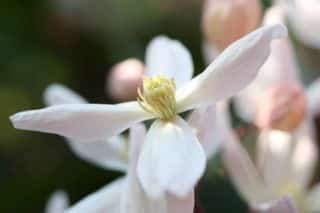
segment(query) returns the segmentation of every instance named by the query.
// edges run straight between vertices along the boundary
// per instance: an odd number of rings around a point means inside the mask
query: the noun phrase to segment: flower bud
[[[216,48],[220,51],[224,50],[226,47],[243,36],[252,31],[259,25],[261,19],[262,13],[260,2],[257,0],[206,0],[204,5],[202,21],[202,28],[204,36],[208,43]]]
[[[306,112],[306,98],[302,88],[298,81],[289,81],[273,86],[267,93],[267,94],[259,99],[258,111],[256,123],[261,128],[269,128],[281,130],[286,131],[291,131],[298,127],[304,119]]]
[[[110,95],[114,100],[119,101],[126,101],[133,100],[137,98],[137,89],[142,86],[142,79],[145,67],[143,63],[136,59],[128,59],[116,65],[112,68],[107,80],[106,87],[106,93]]]

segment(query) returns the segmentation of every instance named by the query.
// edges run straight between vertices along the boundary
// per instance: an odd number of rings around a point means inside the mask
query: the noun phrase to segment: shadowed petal
[[[69,205],[69,201],[68,196],[65,192],[61,191],[58,191],[51,195],[51,196],[48,201],[46,206],[45,213],[62,213],[67,209]]]

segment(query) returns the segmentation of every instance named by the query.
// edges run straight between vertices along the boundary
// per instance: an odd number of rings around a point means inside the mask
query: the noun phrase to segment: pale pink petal
[[[228,115],[227,108],[227,103],[217,103],[217,107],[213,105],[208,107],[204,107],[194,110],[191,114],[188,119],[188,123],[193,127],[196,133],[198,138],[206,153],[208,159],[213,156],[220,150],[222,146],[226,141],[230,132]]]
[[[151,118],[152,116],[148,114],[135,102],[130,102],[116,105],[82,104],[70,104],[53,106],[44,109],[27,111],[18,113],[10,117],[11,121],[16,129],[21,129],[56,134],[70,138],[82,140],[92,140],[111,137],[120,133],[135,123]]]
[[[266,130],[260,134],[257,144],[257,163],[259,168],[262,172],[265,182],[269,185],[270,189],[276,191],[287,182],[290,177],[291,169],[291,152],[294,145],[294,141],[290,134],[282,131],[272,130]]]
[[[163,196],[165,192],[169,192],[181,198],[186,196],[190,192],[191,192],[202,175],[204,171],[206,162],[206,157],[202,147],[192,129],[184,120],[178,117],[171,122],[164,122],[160,120],[156,120],[151,127],[147,134],[146,140],[138,162],[138,177],[144,189],[149,195],[150,197],[157,198]]]
[[[183,44],[178,41],[169,38],[164,36],[159,36],[152,40],[147,48],[146,53],[146,75],[151,76],[159,75],[163,75],[168,78],[172,78],[175,79],[176,85],[177,87],[181,87],[183,85],[191,79],[193,74],[193,65],[192,58],[188,50],[184,46]]]
[[[269,55],[270,51],[270,44],[273,39],[283,38],[287,35],[287,31],[285,27],[281,25],[273,25],[269,26],[263,27],[249,34],[231,45],[211,64],[199,75],[183,87],[177,91],[177,99],[179,111],[183,111],[201,106],[202,105],[209,105],[216,101],[230,97],[244,88],[256,77],[259,69],[263,64]]]
[[[297,135],[295,149],[293,150],[292,159],[292,173],[290,176],[293,182],[297,184],[297,187],[302,190],[306,190],[307,188],[310,184],[312,180],[316,166],[318,158],[317,145],[314,143],[317,142],[313,140],[313,137],[308,134]]]
[[[260,206],[261,204],[270,202],[273,198],[271,193],[268,189],[264,182],[262,177],[257,170],[257,169],[250,158],[247,152],[233,134],[229,139],[225,147],[223,154],[224,163],[228,173],[232,181],[242,197],[248,202],[251,207]]]
[[[46,104],[46,105],[50,106],[54,105],[67,104],[83,104],[88,102],[82,97],[74,92],[68,88],[62,85],[58,84],[53,84],[46,88],[46,89],[43,96],[44,96],[44,100]]]
[[[125,172],[127,168],[128,159],[127,146],[125,139],[119,136],[115,136],[106,140],[100,140],[88,141],[84,142],[71,139],[68,140],[70,147],[75,154],[82,159],[89,162],[106,169],[111,169],[120,171]]]
[[[70,208],[65,211],[64,213],[103,213],[107,212],[114,213],[120,213],[120,199],[123,189],[126,178],[121,178],[105,186],[101,189],[89,195],[83,199],[78,202]]]
[[[272,87],[280,82],[284,81],[295,80],[300,78],[296,59],[291,42],[290,42],[289,38],[282,38],[277,40],[276,40],[271,43],[271,51],[270,55],[263,66],[261,68],[258,74],[256,79],[245,89],[239,93],[236,97],[235,102],[236,109],[239,115],[245,120],[249,122],[253,122],[257,113],[257,105],[261,98],[264,97],[266,91]],[[279,6],[275,6],[268,10],[264,20],[265,24],[285,23],[284,11],[283,7]]]
[[[307,201],[307,206],[309,207],[310,211],[315,212],[320,212],[320,201],[319,203],[320,197],[320,185],[318,182],[312,189],[310,193],[308,194]]]
[[[61,191],[58,191],[51,195],[51,196],[48,201],[45,209],[45,213],[62,213],[68,208],[69,204],[69,200],[68,196],[65,192]]]
[[[194,212],[195,200],[194,193],[192,190],[187,196],[183,198],[179,198],[173,195],[169,194],[167,196],[167,213],[192,213]]]

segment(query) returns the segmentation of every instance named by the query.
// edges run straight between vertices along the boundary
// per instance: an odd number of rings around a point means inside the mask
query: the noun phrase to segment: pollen
[[[175,95],[176,88],[174,80],[165,78],[164,76],[159,75],[154,77],[143,77],[143,92],[138,88],[138,102],[143,109],[148,112],[153,114],[157,117],[161,119],[166,121],[174,119],[177,113],[177,107]]]

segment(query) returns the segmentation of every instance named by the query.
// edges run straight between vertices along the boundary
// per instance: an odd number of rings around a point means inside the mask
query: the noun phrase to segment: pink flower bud
[[[142,77],[145,69],[144,64],[140,61],[136,59],[128,59],[116,65],[111,69],[110,75],[109,73],[106,84],[106,93],[110,95],[114,100],[119,101],[125,101],[134,100],[137,96],[137,88],[142,86]]]
[[[291,131],[298,127],[304,119],[306,112],[306,98],[302,88],[298,81],[289,81],[287,82],[283,82],[275,86],[268,91],[266,95],[260,98],[256,123],[261,128],[268,128],[277,129],[285,131]]]
[[[243,36],[252,31],[258,26],[261,20],[262,14],[261,6],[260,1],[256,0],[206,0],[204,5],[202,21],[202,28],[205,38],[210,45],[215,47],[220,51],[224,50],[226,47]]]

